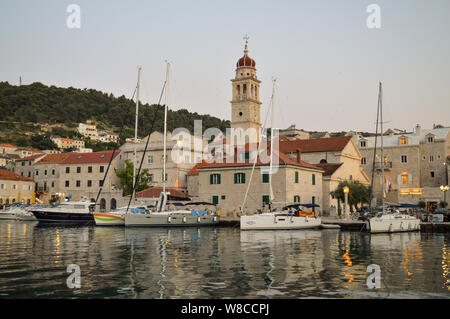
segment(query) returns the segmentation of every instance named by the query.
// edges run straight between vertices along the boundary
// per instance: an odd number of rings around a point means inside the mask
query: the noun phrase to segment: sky
[[[236,62],[243,54],[245,34],[249,36],[249,56],[256,61],[257,75],[261,82],[262,122],[269,106],[273,78],[277,79],[275,111],[275,127],[284,128],[292,124],[309,131],[375,131],[378,83],[383,82],[383,118],[386,128],[412,129],[417,124],[430,129],[434,123],[450,126],[450,1],[446,0],[314,0],[245,0],[178,0],[153,1],[149,0],[0,0],[0,80],[17,86],[21,75],[23,85],[35,82],[62,87],[90,88],[131,98],[137,79],[137,66],[142,65],[141,100],[145,103],[157,103],[165,77],[166,60],[171,62],[169,108],[184,109],[225,119],[231,119],[231,80],[235,75]],[[372,4],[380,6],[381,28],[367,28],[367,7]],[[66,8],[71,4],[78,4],[81,11],[80,28],[68,28],[67,19],[71,15]]]

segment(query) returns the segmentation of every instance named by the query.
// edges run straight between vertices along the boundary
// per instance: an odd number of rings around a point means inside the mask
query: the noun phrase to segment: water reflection
[[[150,229],[41,226],[34,222],[0,221],[0,295],[17,298],[32,297],[65,298],[72,297],[107,298],[304,298],[308,297],[359,298],[401,297],[426,298],[448,298],[450,289],[448,251],[449,235],[412,233],[385,235],[381,234],[373,235],[333,230],[315,231],[269,231],[243,232],[234,228],[156,228]],[[382,272],[382,288],[375,291],[369,290],[366,285],[368,274],[366,270],[369,264],[379,264]],[[66,269],[69,264],[78,264],[81,269],[81,289],[70,290],[66,285],[67,274]]]

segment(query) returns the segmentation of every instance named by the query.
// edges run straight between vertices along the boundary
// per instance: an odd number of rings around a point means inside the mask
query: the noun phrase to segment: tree
[[[129,160],[125,160],[126,166],[124,170],[117,170],[116,175],[120,180],[124,190],[124,196],[131,195],[133,188],[133,163]],[[150,176],[148,169],[142,169],[137,179],[136,192],[142,191],[143,190],[149,188]]]
[[[426,208],[426,204],[425,201],[419,201],[418,203],[418,207],[421,209],[425,209]]]
[[[34,148],[41,150],[58,150],[58,146],[50,139],[50,135],[48,134],[33,134],[31,138],[31,146]]]
[[[448,205],[448,203],[444,201],[440,201],[439,206],[440,208],[445,209]]]
[[[358,181],[349,181],[345,180],[345,181],[340,182],[338,186],[334,191],[330,192],[330,194],[333,198],[338,199],[342,202],[346,202],[345,201],[344,187],[349,187],[348,202],[351,211],[353,211],[353,206],[358,211],[358,205],[368,204],[370,201],[370,187],[366,186]]]

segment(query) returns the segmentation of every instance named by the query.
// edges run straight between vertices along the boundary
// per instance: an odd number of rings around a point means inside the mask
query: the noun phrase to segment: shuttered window
[[[269,195],[263,195],[262,198],[262,204],[265,205],[269,204],[270,203],[270,199]]]
[[[219,174],[210,174],[210,184],[221,184],[221,175]]]
[[[267,173],[263,173],[262,176],[262,183],[269,183],[269,174]]]
[[[295,183],[299,183],[299,173],[297,170],[295,173]]]
[[[316,185],[316,178],[315,174],[312,174],[312,185]]]
[[[235,173],[234,176],[234,183],[237,184],[245,184],[245,173]]]

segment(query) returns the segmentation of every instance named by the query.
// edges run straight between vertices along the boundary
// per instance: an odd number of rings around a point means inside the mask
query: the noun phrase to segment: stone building
[[[43,153],[41,154],[33,155],[28,157],[17,159],[13,162],[12,162],[8,165],[8,169],[13,172],[21,176],[27,177],[33,179],[35,178],[34,164],[40,159],[44,157],[47,154]]]
[[[207,142],[201,138],[193,136],[189,134],[177,134],[173,135],[168,131],[166,150],[167,148],[166,169],[166,186],[177,188],[187,188],[187,174],[195,165],[203,160],[203,150]],[[163,146],[164,136],[161,132],[153,132],[150,136],[149,143],[144,160],[142,164],[142,169],[148,169],[151,181],[149,186],[157,187],[163,185],[163,166],[164,150]],[[147,140],[147,138],[143,138],[140,142],[136,144],[128,142],[121,147],[122,152],[120,157],[121,167],[124,168],[126,160],[134,161],[134,151],[136,146],[136,168],[139,168]]]
[[[331,197],[330,192],[334,191],[341,181],[350,180],[358,181],[365,185],[370,185],[370,179],[360,166],[362,156],[356,144],[351,136],[345,136],[343,137],[308,139],[295,139],[289,140],[283,137],[280,138],[279,146],[280,151],[288,155],[291,159],[297,157],[297,150],[301,150],[301,160],[314,165],[324,170],[322,185],[323,185],[323,205],[322,209],[324,215],[337,216],[340,208],[343,208],[343,204]]]
[[[0,206],[12,204],[12,203],[21,201],[25,203],[29,204],[33,203],[34,199],[34,182],[32,179],[28,178],[22,176],[9,171],[5,169],[0,169]]]
[[[263,161],[258,157],[253,175],[252,170],[256,152],[245,157],[248,159],[243,163],[239,163],[236,158],[233,162],[226,162],[220,163],[216,162],[210,163],[203,162],[196,165],[188,174],[188,186],[189,194],[195,200],[211,202],[218,205],[219,210],[227,214],[238,213],[243,203],[248,184],[251,183],[244,208],[245,212],[255,212],[270,201],[270,179],[272,177],[273,203],[281,203],[285,204],[300,203],[304,204],[309,203],[322,206],[322,176],[323,170],[318,167],[302,161],[299,156],[294,161],[286,155],[281,153],[274,153],[278,158],[277,170],[272,174],[268,174],[270,162]],[[237,158],[240,153],[235,153]]]
[[[102,184],[108,165],[112,155],[112,151],[101,151],[103,152],[49,154],[36,162],[33,166],[36,189],[39,197],[42,201],[47,202],[53,197],[60,197],[61,199],[70,197],[72,201],[77,201],[85,197],[92,200],[96,200],[100,187],[103,187],[99,201],[100,209],[106,209],[115,208],[123,204],[124,200],[122,196],[122,191],[120,182],[115,173],[115,169],[119,168],[119,159],[120,151],[116,151],[109,170],[103,185]]]
[[[57,145],[59,149],[69,149],[71,148],[80,149],[84,148],[85,144],[85,142],[81,140],[59,137],[55,136],[50,139]]]
[[[426,201],[428,210],[434,211],[442,199],[442,194],[439,187],[448,183],[446,160],[450,153],[450,128],[422,129],[418,124],[413,132],[407,133],[395,133],[391,131],[383,135],[384,163],[382,167],[380,135],[377,139],[377,144],[375,166],[373,165],[375,141],[375,136],[367,137],[358,136],[358,146],[362,154],[361,164],[367,175],[371,176],[374,166],[374,192],[379,204],[381,200],[381,189],[385,188],[385,202],[416,204],[420,201]],[[381,181],[381,168],[385,174],[385,182]]]

